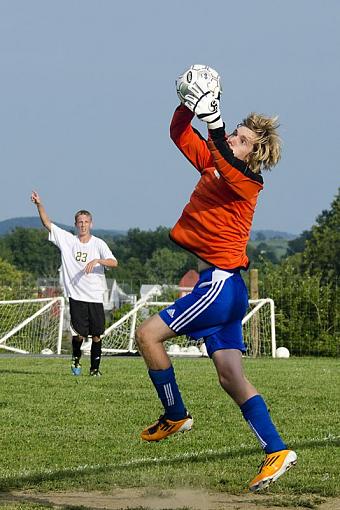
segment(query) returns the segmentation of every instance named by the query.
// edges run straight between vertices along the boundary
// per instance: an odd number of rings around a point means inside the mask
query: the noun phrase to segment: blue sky
[[[176,76],[193,63],[205,63],[218,70],[223,81],[222,116],[229,130],[251,111],[280,116],[280,133],[283,140],[283,156],[279,165],[269,174],[265,174],[265,185],[256,212],[253,227],[298,233],[311,227],[319,213],[330,206],[339,186],[340,130],[339,92],[340,88],[340,2],[333,0],[311,2],[306,0],[246,0],[239,2],[225,0],[185,2],[174,0],[167,2],[152,0],[119,2],[106,0],[0,0],[0,76],[2,93],[0,99],[0,162],[3,181],[0,220],[14,217],[35,215],[36,211],[29,198],[32,189],[38,190],[52,219],[70,225],[76,210],[86,208],[93,212],[96,227],[124,230],[129,228],[154,229],[159,225],[172,226],[179,216],[199,176],[169,140],[169,121],[178,102],[174,84]],[[204,123],[195,123],[197,127],[205,134]]]

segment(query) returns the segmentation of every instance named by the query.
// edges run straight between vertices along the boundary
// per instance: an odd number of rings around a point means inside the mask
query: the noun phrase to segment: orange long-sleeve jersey
[[[192,194],[189,202],[185,207],[180,218],[170,232],[170,236],[172,240],[208,263],[222,269],[248,268],[249,262],[246,252],[246,248],[250,235],[252,221],[259,193],[263,188],[263,181],[262,176],[249,170],[244,162],[235,157],[226,140],[224,128],[211,130],[207,142],[191,125],[191,121],[194,115],[189,109],[182,105],[176,109],[171,123],[170,132],[171,138],[180,150],[200,173],[201,177]]]

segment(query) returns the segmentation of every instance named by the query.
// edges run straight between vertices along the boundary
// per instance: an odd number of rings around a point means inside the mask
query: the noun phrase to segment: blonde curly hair
[[[279,125],[278,120],[278,116],[272,117],[267,117],[263,115],[252,112],[242,121],[241,125],[245,126],[255,133],[256,137],[253,150],[246,159],[246,162],[249,168],[255,173],[259,173],[262,169],[269,170],[277,164],[281,156],[281,141],[277,131]]]

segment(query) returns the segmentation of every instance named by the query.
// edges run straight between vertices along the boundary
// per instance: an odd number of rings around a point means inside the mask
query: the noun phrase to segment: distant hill
[[[0,236],[3,236],[9,233],[13,230],[18,227],[27,228],[33,228],[42,229],[43,227],[39,217],[18,217],[0,221]],[[123,231],[106,229],[93,229],[93,234],[102,237],[116,237],[127,234]],[[69,225],[62,224],[57,222],[55,222],[58,226],[68,231],[72,231],[74,227]]]
[[[35,216],[36,217],[23,217],[13,218],[1,221],[0,222],[0,236],[6,235],[17,227],[28,228],[35,228],[39,229],[43,228],[40,221],[39,217]],[[297,237],[297,235],[285,232],[270,230],[253,230],[251,233],[251,241],[263,241],[277,239],[291,240]],[[94,235],[101,237],[118,237],[126,234],[126,231],[106,229],[94,229],[93,231]],[[63,224],[56,222],[58,226],[66,230],[72,230],[73,226]]]
[[[250,239],[253,241],[267,240],[276,239],[280,239],[291,240],[297,238],[298,236],[299,235],[280,231],[273,230],[270,230],[266,229],[268,230],[255,230],[251,231],[251,235]]]

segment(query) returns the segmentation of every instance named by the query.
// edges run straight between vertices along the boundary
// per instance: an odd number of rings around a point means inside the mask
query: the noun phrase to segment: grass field
[[[88,376],[88,357],[83,361],[84,375],[77,378],[71,375],[69,359],[2,356],[0,360],[1,463],[0,468],[0,493],[7,493],[14,490],[53,491],[94,490],[107,491],[115,487],[125,488],[152,487],[160,490],[181,487],[241,494],[254,474],[263,456],[255,438],[244,422],[238,409],[219,387],[213,366],[208,359],[175,359],[174,364],[178,380],[185,402],[195,420],[192,432],[171,437],[165,441],[153,444],[142,442],[139,438],[140,430],[161,415],[161,408],[148,378],[144,363],[141,358],[104,358],[102,363],[103,377],[94,379]],[[286,360],[260,359],[245,359],[246,374],[265,397],[274,421],[288,444],[298,452],[298,465],[270,488],[270,497],[278,505],[287,506],[287,501],[298,504],[340,495],[340,396],[340,361],[333,359],[292,359]],[[10,504],[4,508],[42,508],[38,506]]]

